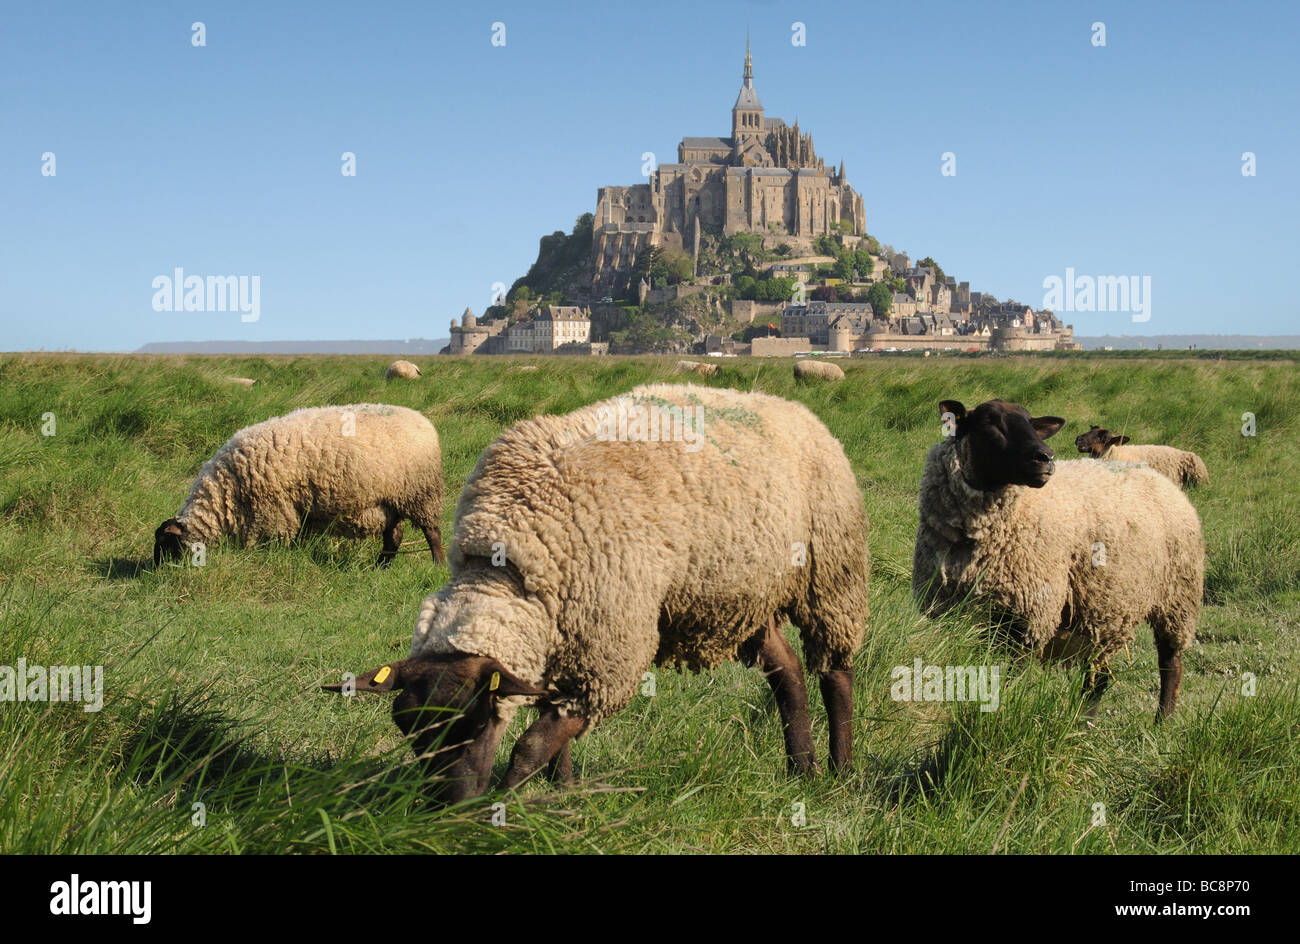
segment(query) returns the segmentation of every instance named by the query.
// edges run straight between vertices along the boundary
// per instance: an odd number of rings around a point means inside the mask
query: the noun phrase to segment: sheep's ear
[[[168,535],[183,536],[183,528],[178,519],[173,517],[166,520],[155,530],[155,540],[159,540]]]
[[[1130,437],[1123,435],[1115,435],[1107,438],[1106,444],[1107,446],[1122,445],[1130,441]]]
[[[356,677],[351,684],[351,692],[384,692],[402,689],[407,682],[406,672],[410,659],[381,666]],[[322,690],[333,692],[347,693],[348,683],[322,685]]]
[[[951,413],[957,422],[959,422],[966,417],[966,409],[960,401],[950,400],[942,400],[939,405],[939,410],[941,418],[947,413]]]
[[[1063,418],[1048,416],[1046,417],[1036,417],[1031,419],[1031,424],[1041,438],[1046,439],[1054,435],[1064,426],[1066,422]]]
[[[536,688],[514,675],[501,663],[494,659],[486,659],[480,675],[480,690],[485,689],[491,694],[499,697],[522,696],[538,696],[546,694],[546,690]]]

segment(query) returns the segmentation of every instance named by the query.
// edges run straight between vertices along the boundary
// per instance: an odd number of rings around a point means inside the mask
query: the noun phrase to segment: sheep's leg
[[[396,519],[388,524],[383,533],[383,549],[376,564],[377,567],[387,567],[393,560],[401,544],[403,532],[401,519]]]
[[[830,731],[830,767],[833,772],[842,772],[852,769],[853,672],[852,668],[845,670],[830,670],[820,674],[820,689],[827,712]]]
[[[585,724],[585,719],[575,716],[562,716],[555,708],[544,708],[541,715],[521,736],[513,749],[510,764],[502,784],[503,789],[513,789],[529,778],[560,753],[569,740],[581,732]]]
[[[480,735],[472,742],[467,750],[466,759],[476,778],[476,796],[487,792],[490,777],[498,745],[507,726],[507,721],[494,718]]]
[[[567,784],[573,782],[574,778],[571,757],[571,741],[566,741],[554,758],[550,762],[548,768],[548,778],[555,783]]]
[[[424,526],[423,530],[433,558],[434,563],[445,564],[446,560],[441,541],[440,527],[436,525]]]
[[[1167,717],[1174,711],[1181,683],[1183,667],[1181,650],[1177,649],[1171,641],[1157,638],[1156,642],[1160,677],[1160,686],[1159,703],[1156,715],[1157,723]]]
[[[761,632],[762,638],[757,654],[757,665],[764,673],[776,699],[782,720],[789,768],[803,775],[817,772],[808,706],[807,687],[799,660],[782,633],[777,619],[773,617]]]
[[[1085,715],[1089,720],[1095,718],[1102,696],[1113,680],[1113,676],[1108,665],[1092,666],[1088,671],[1084,684],[1082,694],[1087,704]]]

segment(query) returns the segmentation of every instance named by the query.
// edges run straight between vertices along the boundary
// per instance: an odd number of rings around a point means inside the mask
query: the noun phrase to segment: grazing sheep
[[[301,409],[245,428],[234,434],[202,467],[181,510],[155,530],[154,563],[181,556],[193,541],[211,544],[226,534],[238,536],[247,546],[262,538],[288,540],[301,531],[318,531],[328,527],[346,537],[383,536],[383,549],[378,564],[389,565],[401,542],[403,518],[422,528],[435,561],[444,561],[440,533],[443,486],[439,440],[432,423],[414,410],[377,403]]]
[[[241,386],[247,389],[251,389],[255,384],[257,380],[253,379],[240,377],[227,377],[224,378],[227,382]]]
[[[394,362],[387,368],[385,376],[386,380],[391,380],[395,378],[410,379],[415,379],[420,377],[421,373],[417,365],[405,360],[399,360]]]
[[[825,380],[834,381],[844,379],[846,373],[837,365],[829,362],[808,360],[799,360],[794,364],[793,371],[795,379]]]
[[[679,373],[687,372],[694,373],[704,376],[713,376],[718,372],[719,368],[717,364],[706,363],[683,360],[679,360],[676,364],[675,371]]]
[[[1178,485],[1185,487],[1194,484],[1209,484],[1208,471],[1202,459],[1195,453],[1161,445],[1126,445],[1131,440],[1128,436],[1114,435],[1107,429],[1093,425],[1088,432],[1076,437],[1076,446],[1079,452],[1089,454],[1092,458],[1109,461],[1142,462]]]
[[[766,673],[782,716],[789,765],[802,773],[816,770],[803,669],[780,629],[787,617],[800,628],[808,668],[817,672],[830,721],[832,768],[851,765],[852,664],[867,618],[867,522],[860,492],[842,447],[815,415],[801,405],[769,395],[687,385],[648,385],[564,416],[540,416],[515,425],[484,451],[459,500],[450,557],[452,581],[423,601],[408,658],[356,678],[356,691],[404,690],[393,706],[394,719],[423,755],[439,739],[437,707],[459,713],[430,767],[444,778],[434,786],[448,800],[483,793],[501,734],[522,700],[536,698],[540,716],[517,741],[503,786],[511,789],[550,761],[552,775],[570,776],[569,742],[632,701],[651,666],[679,664],[698,671],[737,659]]]
[[[1043,658],[1088,656],[1092,669],[1084,694],[1090,698],[1090,716],[1110,680],[1108,661],[1135,638],[1137,624],[1145,619],[1154,630],[1160,673],[1158,720],[1174,710],[1182,674],[1182,653],[1194,640],[1203,586],[1204,546],[1199,518],[1184,494],[1164,477],[1144,466],[1081,460],[1058,463],[1044,440],[1057,432],[1065,421],[1055,417],[1032,418],[1024,408],[995,399],[969,412],[957,401],[942,401],[939,411],[955,420],[955,435],[929,449],[920,490],[920,520],[914,553],[913,594],[935,610],[947,610],[972,592],[1006,616],[1026,647]]]

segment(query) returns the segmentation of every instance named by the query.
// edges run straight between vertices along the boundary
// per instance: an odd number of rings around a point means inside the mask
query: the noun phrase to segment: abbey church
[[[660,164],[646,184],[599,188],[592,247],[593,292],[599,295],[625,288],[639,257],[653,246],[696,254],[702,234],[726,236],[741,232],[760,234],[772,245],[784,241],[797,251],[810,248],[813,238],[829,233],[866,234],[863,198],[848,184],[843,163],[829,173],[815,151],[811,135],[779,118],[766,117],[753,83],[752,61],[747,44],[742,84],[731,114],[731,137],[683,137],[675,164]]]

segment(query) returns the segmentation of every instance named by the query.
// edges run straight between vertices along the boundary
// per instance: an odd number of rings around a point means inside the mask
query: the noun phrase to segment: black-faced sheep
[[[1060,430],[1064,419],[1032,416],[1021,407],[995,399],[969,412],[957,401],[942,401],[939,412],[950,415],[956,433],[929,450],[920,489],[920,520],[914,552],[913,593],[922,604],[942,612],[972,593],[1007,617],[1027,648],[1045,658],[1088,657],[1092,668],[1086,688],[1091,714],[1110,680],[1109,660],[1135,638],[1137,624],[1145,619],[1154,630],[1160,673],[1158,720],[1174,710],[1182,674],[1182,653],[1194,640],[1203,587],[1204,547],[1199,516],[1179,488],[1148,467],[1081,460],[1058,463],[1044,440]]]
[[[441,454],[437,431],[426,417],[408,408],[378,404],[355,404],[301,409],[239,430],[203,465],[181,510],[155,530],[154,563],[179,557],[195,542],[211,544],[224,535],[234,535],[248,546],[261,539],[287,540],[300,533],[331,529],[340,536],[356,538],[383,535],[383,549],[378,564],[386,566],[395,555],[402,539],[402,521],[407,518],[423,529],[434,561],[444,561],[440,534],[443,488]]]
[[[1167,446],[1150,444],[1128,445],[1131,437],[1112,434],[1108,429],[1093,425],[1087,433],[1082,434],[1076,438],[1076,446],[1079,452],[1100,460],[1144,463],[1176,484],[1184,487],[1194,484],[1209,484],[1208,471],[1202,459],[1195,453]]]
[[[516,743],[504,787],[514,787],[550,761],[553,774],[567,775],[569,742],[630,702],[650,666],[678,664],[700,671],[734,659],[763,669],[781,712],[789,763],[797,772],[816,769],[803,671],[780,629],[787,617],[800,628],[808,668],[818,673],[831,728],[830,758],[836,770],[851,764],[853,658],[867,619],[867,522],[861,496],[843,449],[818,418],[803,406],[774,396],[684,385],[648,385],[564,416],[541,416],[515,425],[484,451],[460,498],[449,553],[452,581],[423,601],[408,658],[356,678],[357,691],[403,690],[392,711],[422,754],[442,735],[434,723],[449,709],[459,718],[430,764],[442,777],[435,787],[446,800],[483,792],[501,734],[519,704],[534,697],[541,714]]]

